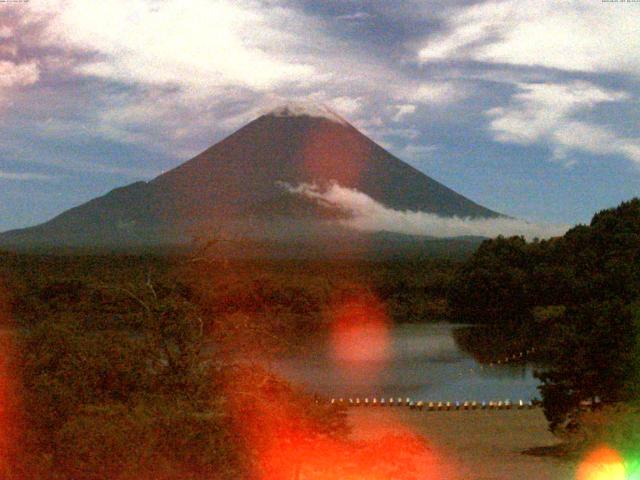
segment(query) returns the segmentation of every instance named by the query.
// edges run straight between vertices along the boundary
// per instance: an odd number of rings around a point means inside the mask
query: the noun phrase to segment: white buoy
[[[418,410],[422,411],[424,407],[424,402],[422,401],[418,401],[416,405],[416,406]]]
[[[524,403],[522,399],[521,398],[518,402],[518,407],[516,408],[520,409],[520,410],[524,408]]]
[[[428,405],[428,409],[429,411],[433,411],[435,407],[435,406],[433,402],[429,402]]]

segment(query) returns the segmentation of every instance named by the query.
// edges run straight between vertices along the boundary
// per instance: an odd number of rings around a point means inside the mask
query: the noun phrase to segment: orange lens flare
[[[356,442],[319,437],[311,432],[297,431],[280,432],[270,447],[264,451],[261,460],[263,472],[262,480],[313,478],[325,480],[380,480],[425,478],[430,480],[445,479],[449,473],[433,450],[420,438],[403,430],[398,430],[393,433],[369,440]]]
[[[377,371],[391,356],[390,331],[390,322],[384,305],[372,296],[362,296],[341,303],[331,311],[330,326],[331,353],[335,362],[339,365],[347,368],[354,366],[361,370]]]
[[[579,466],[577,471],[576,480],[624,480],[627,478],[623,459],[616,451],[606,446],[600,446],[588,454]]]
[[[371,153],[369,145],[361,140],[356,134],[345,133],[344,127],[330,124],[326,124],[318,127],[312,131],[307,132],[307,138],[302,148],[302,152],[306,174],[310,176],[312,180],[319,179],[332,179],[344,186],[357,187],[366,162]]]
[[[412,433],[408,428],[394,418],[387,419],[383,428],[360,429],[360,435],[350,439],[344,432],[337,434],[319,419],[325,417],[334,408],[327,404],[317,404],[310,399],[302,403],[295,391],[290,390],[276,378],[255,368],[245,367],[229,378],[228,389],[229,401],[227,405],[237,434],[252,459],[252,478],[263,480],[317,479],[322,480],[401,480],[428,479],[433,480],[455,478],[452,474],[453,468],[421,437]]]
[[[0,285],[0,478],[7,478],[16,462],[20,441],[19,436],[19,409],[17,381],[12,366],[12,360],[16,354],[14,342],[14,332],[5,293]]]

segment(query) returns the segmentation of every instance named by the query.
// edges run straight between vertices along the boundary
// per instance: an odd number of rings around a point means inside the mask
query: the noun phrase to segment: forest
[[[488,239],[457,271],[448,291],[447,302],[450,319],[466,323],[482,323],[489,332],[487,336],[507,344],[536,345],[541,398],[550,429],[580,444],[607,442],[631,458],[638,458],[640,379],[640,199],[634,199],[594,215],[589,225],[577,225],[561,237],[527,242],[521,237]],[[597,404],[599,412],[586,411],[581,406]]]
[[[289,384],[263,368],[263,359],[298,348],[327,330],[325,311],[339,298],[379,298],[386,306],[389,318],[399,321],[439,321],[446,318],[446,293],[455,262],[449,260],[425,259],[398,263],[266,261],[236,261],[214,257],[211,242],[185,255],[60,255],[1,253],[0,258],[0,310],[2,341],[0,434],[2,479],[115,479],[262,478],[290,478],[282,452],[300,455],[305,444],[316,453],[305,457],[325,462],[315,468],[321,471],[345,464],[360,470],[374,468],[377,472],[401,468],[403,455],[382,456],[372,453],[380,444],[353,443],[349,440],[345,412]],[[327,456],[345,456],[350,461],[325,463]],[[266,459],[264,452],[281,452]]]
[[[519,237],[485,240],[471,257],[454,259],[420,258],[382,262],[348,261],[236,261],[215,255],[216,242],[207,242],[189,253],[168,255],[74,254],[63,255],[0,253],[0,399],[0,474],[6,479],[113,479],[266,478],[290,478],[282,459],[312,450],[317,459],[345,455],[378,472],[401,468],[402,455],[378,456],[375,445],[348,441],[346,414],[268,372],[260,360],[299,348],[327,330],[327,308],[344,299],[374,299],[384,307],[390,322],[452,322],[481,326],[488,335],[477,335],[473,353],[481,360],[489,338],[507,350],[535,344],[542,402],[551,430],[584,443],[606,440],[624,452],[639,446],[637,405],[640,364],[640,200],[636,199],[596,214],[589,225],[576,226],[560,238],[528,242]],[[580,407],[598,399],[598,411]],[[333,460],[321,468],[338,468]]]

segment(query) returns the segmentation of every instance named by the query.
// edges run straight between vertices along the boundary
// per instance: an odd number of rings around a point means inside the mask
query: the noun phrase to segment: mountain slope
[[[343,186],[361,191],[389,208],[430,212],[442,216],[477,217],[498,217],[496,213],[477,204],[432,179],[395,157],[329,110],[307,110],[286,106],[258,118],[194,158],[148,182],[139,182],[120,188],[68,211],[41,225],[0,234],[0,244],[101,245],[121,245],[168,244],[186,242],[193,236],[227,232],[259,238],[271,230],[283,239],[313,236],[328,229],[324,220],[344,214],[287,192],[281,184],[313,183],[320,185],[336,182]]]

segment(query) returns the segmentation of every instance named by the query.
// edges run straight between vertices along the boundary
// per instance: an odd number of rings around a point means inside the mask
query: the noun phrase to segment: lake
[[[429,401],[454,401],[529,400],[539,396],[537,389],[538,380],[533,377],[533,368],[528,365],[481,366],[476,360],[457,345],[452,330],[459,327],[448,324],[395,325],[387,334],[384,351],[379,355],[359,356],[355,358],[337,358],[330,341],[324,341],[308,349],[305,354],[278,360],[272,367],[287,379],[321,395],[336,397],[398,397]],[[381,348],[378,341],[376,349]]]

